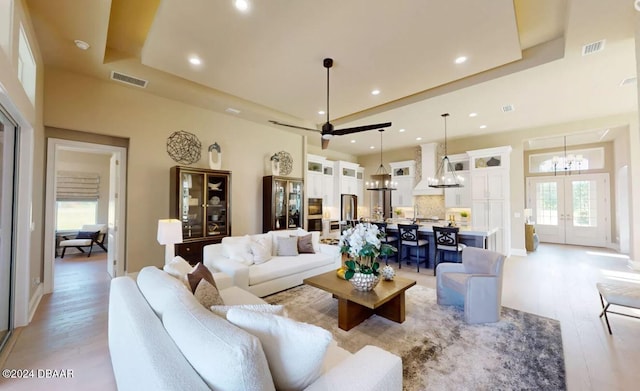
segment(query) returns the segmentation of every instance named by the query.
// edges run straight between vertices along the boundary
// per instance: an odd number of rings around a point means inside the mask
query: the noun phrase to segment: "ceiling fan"
[[[327,70],[327,98],[326,121],[323,125],[321,130],[309,128],[283,123],[277,121],[271,120],[268,122],[278,125],[321,133],[322,145],[322,149],[327,149],[330,139],[334,136],[340,136],[359,132],[388,127],[393,124],[390,122],[340,129],[334,129],[334,125],[330,123],[329,110],[329,77],[330,69],[333,65],[333,59],[329,58],[325,58],[323,61],[323,65]]]

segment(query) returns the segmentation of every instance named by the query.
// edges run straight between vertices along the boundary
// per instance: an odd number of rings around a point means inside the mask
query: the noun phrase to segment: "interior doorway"
[[[527,178],[527,191],[528,207],[532,209],[537,233],[542,242],[601,247],[607,247],[610,243],[611,222],[609,218],[610,204],[609,174],[597,174],[569,175]]]
[[[108,165],[108,180],[103,180],[102,187],[108,187],[108,191],[102,197],[107,197],[106,210],[101,212],[101,219],[106,219],[107,227],[107,271],[111,277],[124,275],[126,267],[125,250],[125,226],[126,208],[125,204],[126,184],[126,165],[127,150],[123,147],[59,139],[49,137],[47,149],[47,166],[45,228],[45,236],[44,251],[45,255],[44,270],[44,293],[49,293],[53,291],[54,283],[54,275],[53,271],[56,254],[56,228],[58,224],[57,208],[58,202],[57,174],[66,167],[60,157],[70,153],[102,155]]]

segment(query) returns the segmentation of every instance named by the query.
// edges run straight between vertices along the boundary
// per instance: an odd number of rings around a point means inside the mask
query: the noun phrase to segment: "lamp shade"
[[[180,220],[174,219],[162,219],[158,221],[157,240],[159,244],[165,245],[170,244],[181,243],[183,242],[182,229],[182,224]]]

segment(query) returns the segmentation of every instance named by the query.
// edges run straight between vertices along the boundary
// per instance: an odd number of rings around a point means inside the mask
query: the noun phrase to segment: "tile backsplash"
[[[417,212],[418,216],[427,217],[437,216],[442,219],[444,219],[446,210],[445,211],[444,195],[426,195],[422,196],[417,196],[413,198],[417,206]]]

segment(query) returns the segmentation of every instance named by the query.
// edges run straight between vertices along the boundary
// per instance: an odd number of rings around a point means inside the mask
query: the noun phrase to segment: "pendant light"
[[[371,191],[387,191],[396,190],[396,184],[391,181],[391,176],[389,172],[385,169],[383,162],[383,152],[382,133],[385,129],[379,129],[380,135],[380,164],[375,174],[371,175],[372,181],[365,184],[367,189]]]
[[[455,173],[453,166],[449,160],[447,153],[447,118],[450,113],[445,113],[441,115],[444,119],[444,128],[445,132],[444,147],[444,156],[438,167],[434,178],[429,178],[429,187],[436,188],[452,188],[463,187],[462,183],[463,179]]]

